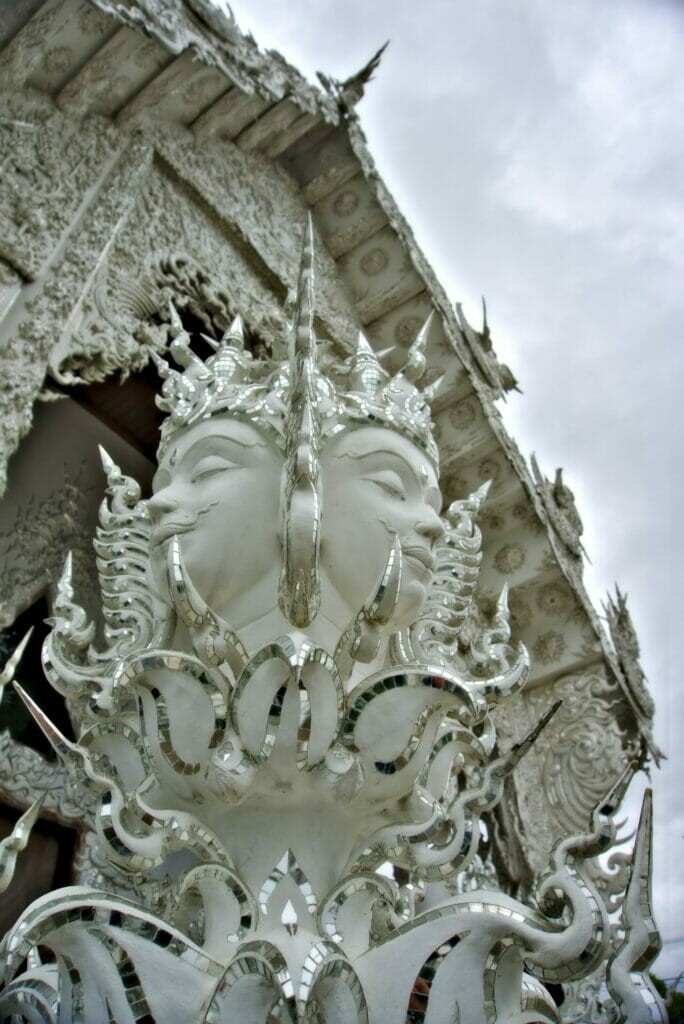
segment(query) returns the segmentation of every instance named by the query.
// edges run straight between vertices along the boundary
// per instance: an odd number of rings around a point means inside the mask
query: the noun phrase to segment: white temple
[[[381,55],[350,79],[313,88],[276,53],[265,53],[209,0],[22,0],[0,13],[3,163],[0,181],[0,351],[3,360],[2,647],[0,762],[1,1019],[65,1022],[321,1021],[331,1024],[666,1021],[666,1012],[646,973],[659,947],[650,907],[650,797],[630,851],[615,845],[619,802],[634,772],[659,756],[651,737],[652,708],[625,599],[608,598],[605,629],[582,584],[582,524],[568,485],[522,458],[496,407],[517,381],[496,358],[486,318],[477,330],[447,298],[373,165],[354,109]]]

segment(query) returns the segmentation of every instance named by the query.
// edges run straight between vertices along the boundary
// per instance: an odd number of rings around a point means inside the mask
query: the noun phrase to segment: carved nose
[[[428,539],[433,544],[437,543],[444,535],[445,529],[441,519],[434,511],[430,516],[420,521],[416,526],[417,532]]]
[[[147,507],[153,519],[158,519],[166,513],[171,512],[178,508],[178,501],[167,494],[162,490],[147,500]]]

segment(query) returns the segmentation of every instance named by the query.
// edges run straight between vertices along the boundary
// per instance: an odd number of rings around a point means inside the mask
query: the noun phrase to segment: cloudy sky
[[[627,593],[642,645],[642,658],[658,707],[655,736],[669,759],[653,777],[656,803],[656,913],[666,944],[657,969],[666,978],[684,969],[684,929],[684,798],[684,717],[674,651],[682,634],[678,596],[684,547],[678,513],[683,495],[680,458],[684,299],[684,4],[674,0],[457,0],[233,0],[235,19],[265,47],[278,49],[310,79],[319,68],[342,79],[357,70],[388,37],[392,42],[358,111],[376,162],[451,297],[464,303],[471,322],[478,324],[480,294],[487,296],[490,324],[499,356],[511,366],[525,392],[503,407],[507,425],[526,454],[534,450],[547,474],[562,465],[585,520],[585,545],[592,559],[586,580],[597,603],[616,579]]]

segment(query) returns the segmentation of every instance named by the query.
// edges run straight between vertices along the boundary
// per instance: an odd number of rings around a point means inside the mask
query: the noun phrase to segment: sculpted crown
[[[422,391],[415,386],[426,366],[425,349],[432,313],[411,345],[405,367],[392,377],[383,367],[362,333],[350,358],[324,375],[317,365],[317,342],[313,325],[313,233],[310,219],[306,227],[293,316],[287,328],[288,361],[254,360],[246,349],[242,321],[238,315],[219,341],[203,336],[216,352],[203,362],[191,349],[188,336],[175,309],[171,306],[171,324],[174,337],[169,350],[182,371],[173,370],[156,352],[151,353],[164,382],[156,403],[168,415],[162,427],[160,454],[176,432],[215,415],[243,416],[263,428],[286,451],[295,420],[300,420],[303,407],[307,406],[307,424],[315,433],[318,446],[345,427],[375,423],[405,435],[437,464],[438,450],[432,435],[429,403],[441,381]]]

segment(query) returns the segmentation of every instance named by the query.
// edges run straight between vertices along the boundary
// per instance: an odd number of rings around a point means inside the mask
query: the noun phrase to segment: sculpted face
[[[435,470],[426,456],[406,438],[386,428],[370,426],[342,432],[330,441],[322,452],[323,496],[323,519],[321,561],[326,574],[352,615],[367,601],[383,570],[394,535],[398,535],[404,555],[401,590],[392,625],[394,630],[412,623],[419,614],[434,575],[434,546],[445,531],[440,518],[441,496]]]
[[[165,451],[154,479],[148,506],[152,521],[151,544],[152,577],[160,594],[167,592],[166,560],[170,539],[178,534],[185,564],[193,584],[210,607],[237,629],[265,618],[275,610],[282,555],[280,514],[283,456],[271,439],[248,421],[229,416],[206,419],[178,436]],[[395,534],[399,537],[404,557],[400,595],[390,628],[395,630],[414,621],[420,612],[434,574],[433,547],[444,531],[439,515],[441,497],[435,471],[428,458],[406,438],[380,426],[343,431],[325,444],[321,454],[323,509],[321,537],[321,617],[342,630],[371,595],[380,578]]]
[[[166,554],[171,536],[179,534],[181,549],[190,578],[208,605],[237,627],[268,611],[273,604],[280,564],[279,519],[280,488],[283,460],[275,445],[251,423],[234,417],[216,417],[200,422],[172,441],[160,461],[148,507],[152,519],[151,554],[153,578],[163,594],[166,583]]]

